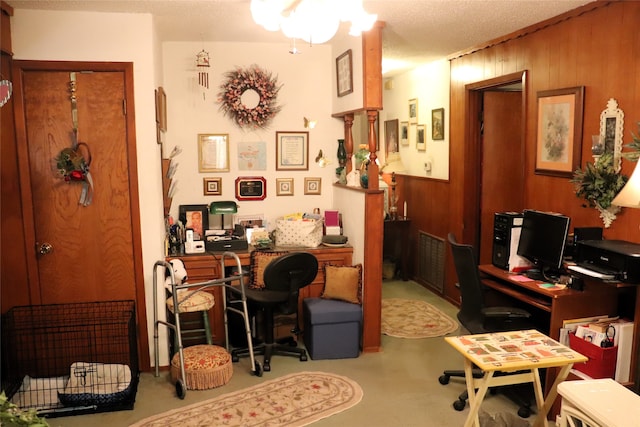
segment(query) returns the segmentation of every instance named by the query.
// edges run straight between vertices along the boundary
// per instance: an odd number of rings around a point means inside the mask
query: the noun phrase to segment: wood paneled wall
[[[572,217],[572,226],[603,226],[596,209],[584,207],[584,202],[576,197],[569,179],[535,174],[536,131],[537,125],[537,92],[585,85],[584,114],[581,165],[591,160],[591,135],[599,134],[599,117],[609,98],[615,98],[624,113],[624,144],[631,142],[631,134],[639,134],[640,110],[640,37],[637,32],[640,19],[640,2],[594,2],[568,13],[461,53],[451,58],[450,117],[450,177],[448,182],[408,176],[398,176],[398,186],[402,194],[408,205],[408,215],[412,220],[412,252],[417,256],[417,230],[446,238],[446,232],[453,231],[464,243],[476,243],[478,198],[468,191],[475,189],[478,176],[477,163],[478,147],[469,142],[467,119],[470,109],[466,86],[505,75],[527,70],[525,121],[525,150],[523,200],[525,207],[563,213]],[[640,242],[640,210],[625,209],[604,233],[605,238]],[[459,298],[453,265],[447,251],[447,267],[444,297],[456,304]],[[636,164],[623,160],[622,172],[629,176]],[[411,270],[416,271],[414,258]]]

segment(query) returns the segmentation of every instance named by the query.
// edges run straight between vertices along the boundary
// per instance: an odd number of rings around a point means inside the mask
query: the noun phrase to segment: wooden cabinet
[[[276,248],[276,250],[301,250],[312,253],[318,260],[318,273],[314,281],[309,285],[301,290],[299,302],[300,328],[303,324],[302,313],[302,302],[304,298],[321,296],[324,284],[324,266],[328,264],[335,265],[352,265],[353,247],[335,248],[320,247],[316,248]],[[184,263],[187,273],[188,282],[194,283],[217,279],[222,277],[220,254],[209,253],[203,254],[183,255],[166,259],[180,258]],[[217,303],[210,312],[209,317],[213,342],[218,345],[225,346],[224,317],[222,302],[222,287],[214,287],[207,290],[213,293]],[[250,263],[250,251],[236,252],[243,267],[248,267]],[[226,267],[233,267],[237,264],[232,257],[225,260]]]

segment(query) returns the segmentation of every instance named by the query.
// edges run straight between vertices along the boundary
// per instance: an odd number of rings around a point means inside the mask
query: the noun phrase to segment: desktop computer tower
[[[515,212],[494,213],[494,228],[492,252],[492,264],[497,267],[502,269],[509,270],[509,262],[511,255],[515,254],[517,250],[517,245],[519,240],[520,230],[523,220],[523,214]]]

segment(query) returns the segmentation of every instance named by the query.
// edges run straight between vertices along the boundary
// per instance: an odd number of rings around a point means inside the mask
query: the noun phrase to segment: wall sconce
[[[306,117],[303,118],[304,122],[304,128],[314,129],[317,123],[317,120],[311,119],[309,119]]]

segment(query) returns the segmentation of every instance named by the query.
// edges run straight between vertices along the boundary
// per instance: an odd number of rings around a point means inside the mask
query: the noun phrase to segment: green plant
[[[571,182],[574,184],[576,196],[585,199],[588,203],[590,207],[598,207],[602,209],[606,209],[610,207],[612,201],[617,194],[624,186],[629,178],[616,172],[613,166],[613,155],[610,153],[605,153],[593,163],[587,162],[584,170],[580,169],[575,170]]]
[[[624,146],[632,149],[632,151],[628,152],[623,152],[622,157],[626,159],[634,162],[639,160],[640,156],[640,137],[632,132],[633,141],[629,144],[627,144]],[[640,131],[640,122],[638,122],[638,128]]]
[[[39,417],[34,409],[27,410],[23,410],[8,400],[4,391],[0,392],[0,425],[5,426],[20,426],[43,427],[48,427],[49,425],[46,420]]]

